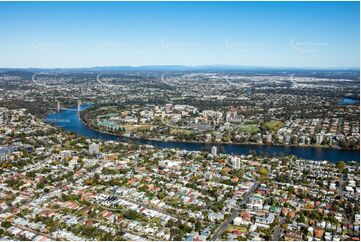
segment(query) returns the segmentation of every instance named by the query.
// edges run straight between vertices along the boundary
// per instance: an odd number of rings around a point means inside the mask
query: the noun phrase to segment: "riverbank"
[[[265,154],[279,156],[284,156],[293,155],[302,159],[335,162],[342,160],[346,162],[354,161],[359,162],[360,160],[360,155],[359,151],[330,148],[316,147],[285,146],[275,145],[256,144],[214,143],[188,142],[177,141],[147,140],[131,137],[119,136],[115,135],[110,132],[106,133],[93,129],[88,128],[86,124],[81,120],[76,109],[69,109],[54,113],[48,116],[47,120],[53,125],[60,127],[65,130],[70,132],[74,132],[81,136],[93,139],[97,139],[107,141],[114,141],[144,145],[150,145],[161,148],[169,149],[173,148],[182,150],[193,151],[210,151],[211,147],[215,144],[219,153],[238,155],[259,154]],[[80,110],[84,110],[91,105],[83,105]]]
[[[260,143],[245,142],[241,143],[227,142],[216,142],[194,141],[183,141],[179,140],[163,139],[152,138],[134,137],[127,136],[115,134],[110,132],[96,129],[88,125],[86,121],[81,118],[83,117],[79,116],[82,123],[88,128],[94,131],[105,134],[112,135],[117,137],[135,140],[153,141],[164,142],[171,142],[182,143],[197,144],[212,145],[216,146],[225,145],[252,145],[267,146],[288,147],[312,148],[327,149],[347,150],[354,151],[361,151],[358,149],[351,149],[338,147],[334,147],[318,145],[304,145],[288,144],[290,145],[282,144],[276,144],[272,143],[268,144]]]

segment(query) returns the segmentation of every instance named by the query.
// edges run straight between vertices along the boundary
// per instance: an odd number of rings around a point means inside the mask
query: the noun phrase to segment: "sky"
[[[359,2],[0,2],[0,67],[7,68],[33,67],[50,68],[109,66],[176,65],[211,65],[215,64],[251,66],[293,67],[320,67],[325,68],[346,67],[360,67],[360,9]]]

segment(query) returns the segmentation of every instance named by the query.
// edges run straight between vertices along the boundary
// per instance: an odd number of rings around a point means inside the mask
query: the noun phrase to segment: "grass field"
[[[258,125],[258,122],[253,120],[244,120],[243,123],[245,125]]]
[[[146,124],[134,125],[132,124],[127,124],[122,126],[124,127],[126,131],[134,131],[140,129],[149,129],[153,126],[149,124]]]
[[[229,224],[227,228],[227,230],[228,232],[232,232],[234,230],[238,230],[242,232],[247,232],[247,228],[243,226],[238,226],[231,224]]]
[[[253,124],[246,124],[248,125],[243,125],[239,126],[239,130],[243,132],[252,133],[256,133],[260,131],[259,127],[257,126],[259,125]]]
[[[269,121],[264,123],[264,126],[270,131],[276,131],[282,127],[283,125],[284,124],[280,121],[273,120],[275,121]]]
[[[183,129],[171,129],[170,133],[173,134],[192,134],[193,132],[194,131]]]

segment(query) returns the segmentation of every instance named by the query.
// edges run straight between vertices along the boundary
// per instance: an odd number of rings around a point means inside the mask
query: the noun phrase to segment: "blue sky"
[[[255,66],[322,67],[358,67],[360,50],[359,2],[0,2],[0,67],[70,67],[144,65],[198,65],[221,64]]]

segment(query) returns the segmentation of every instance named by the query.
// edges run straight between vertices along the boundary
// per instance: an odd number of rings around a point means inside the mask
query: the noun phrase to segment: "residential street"
[[[273,234],[272,241],[279,241],[282,229],[281,230],[281,225],[283,224],[285,219],[284,218],[279,216],[279,224],[277,225]]]
[[[241,203],[240,203],[238,208],[234,209],[233,211],[226,221],[223,222],[217,230],[215,234],[213,236],[211,240],[215,241],[215,240],[219,239],[219,238],[222,234],[227,228],[228,226],[234,219],[239,213],[240,207],[247,202],[251,195],[253,195],[254,191],[258,188],[259,184],[260,183],[256,182],[255,183],[251,189],[247,192],[243,198]]]

